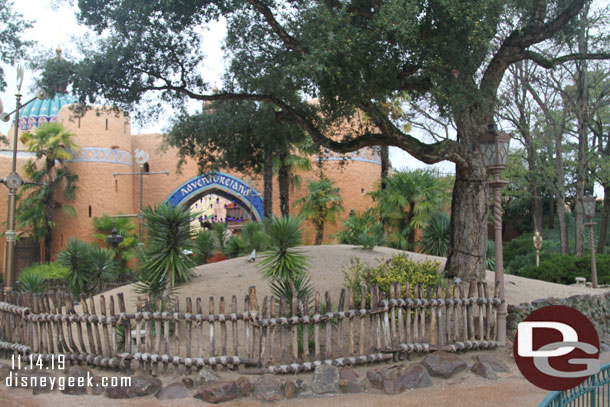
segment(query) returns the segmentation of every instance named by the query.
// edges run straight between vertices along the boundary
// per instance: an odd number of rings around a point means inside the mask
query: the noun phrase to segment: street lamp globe
[[[107,235],[106,242],[116,249],[120,243],[122,243],[124,239],[124,237],[118,233],[117,227],[113,227],[112,232],[111,230],[111,235]]]
[[[592,218],[595,216],[596,208],[596,197],[591,195],[588,191],[583,198],[583,204],[584,208],[585,216]]]
[[[480,135],[477,140],[483,157],[484,165],[490,169],[503,169],[508,164],[509,146],[511,136],[507,133],[497,130],[495,124],[490,124],[488,127],[488,131]]]

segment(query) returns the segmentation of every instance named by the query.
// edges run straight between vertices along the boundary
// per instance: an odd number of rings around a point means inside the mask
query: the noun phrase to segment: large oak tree
[[[507,69],[511,64],[528,59],[548,69],[567,60],[604,57],[608,55],[547,55],[536,46],[558,35],[580,12],[586,0],[466,0],[462,1],[448,0],[198,0],[79,0],[80,19],[102,35],[98,44],[85,50],[85,58],[73,66],[73,87],[84,101],[111,101],[124,108],[132,108],[150,92],[159,92],[157,102],[170,101],[180,105],[187,98],[199,100],[252,100],[274,104],[281,119],[297,124],[317,143],[338,152],[348,152],[367,146],[398,146],[428,165],[447,159],[456,165],[456,180],[453,195],[451,224],[452,234],[447,265],[448,274],[465,277],[480,276],[485,268],[488,207],[487,174],[476,140],[494,120],[497,91]],[[406,91],[414,102],[424,101],[454,123],[458,136],[428,144],[408,133],[385,112],[381,104]],[[231,59],[229,70],[240,85],[235,92],[213,94],[200,73],[207,33],[202,28],[207,22],[225,17],[228,25],[227,47]],[[346,120],[357,111],[364,112],[375,127],[346,126]],[[285,100],[281,89],[285,86],[299,89],[300,99]],[[271,77],[277,78],[273,83],[259,81]],[[317,98],[318,103],[306,103],[310,98]]]

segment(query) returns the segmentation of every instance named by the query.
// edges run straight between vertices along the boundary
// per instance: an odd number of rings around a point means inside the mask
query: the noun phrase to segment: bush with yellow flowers
[[[405,284],[408,282],[411,288],[411,295],[413,295],[413,288],[418,284],[435,286],[439,283],[442,283],[441,270],[441,263],[428,260],[421,262],[416,261],[405,254],[398,254],[388,260],[374,267],[362,262],[357,258],[350,259],[350,266],[342,271],[345,277],[344,287],[352,289],[355,303],[359,307],[361,304],[361,286],[364,284],[367,288],[367,304],[370,304],[370,288],[375,285],[379,286],[380,291],[385,292],[387,298],[390,298],[390,285],[393,283],[400,283],[402,295],[404,295]]]

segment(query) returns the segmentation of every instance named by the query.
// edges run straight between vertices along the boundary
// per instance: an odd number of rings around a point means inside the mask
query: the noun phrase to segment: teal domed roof
[[[76,98],[69,95],[57,93],[52,99],[45,99],[43,100],[37,99],[26,106],[21,108],[19,114],[19,128],[22,130],[29,130],[34,127],[38,127],[43,124],[49,122],[56,122],[59,111],[63,106],[76,103]]]

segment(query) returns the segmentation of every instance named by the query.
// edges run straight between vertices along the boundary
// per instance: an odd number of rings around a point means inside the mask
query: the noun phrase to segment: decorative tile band
[[[19,128],[22,130],[29,130],[35,127],[39,127],[46,123],[53,123],[57,122],[57,116],[31,116],[27,117],[19,117]]]
[[[72,153],[72,158],[65,162],[97,162],[126,165],[132,167],[132,155],[130,152],[116,149],[96,147],[82,147],[77,151]]]
[[[320,160],[325,161],[340,161],[347,160],[365,162],[381,165],[381,158],[379,152],[372,148],[367,147],[353,152],[342,154],[344,153],[340,153],[334,152],[328,149],[324,149],[324,157]]]

